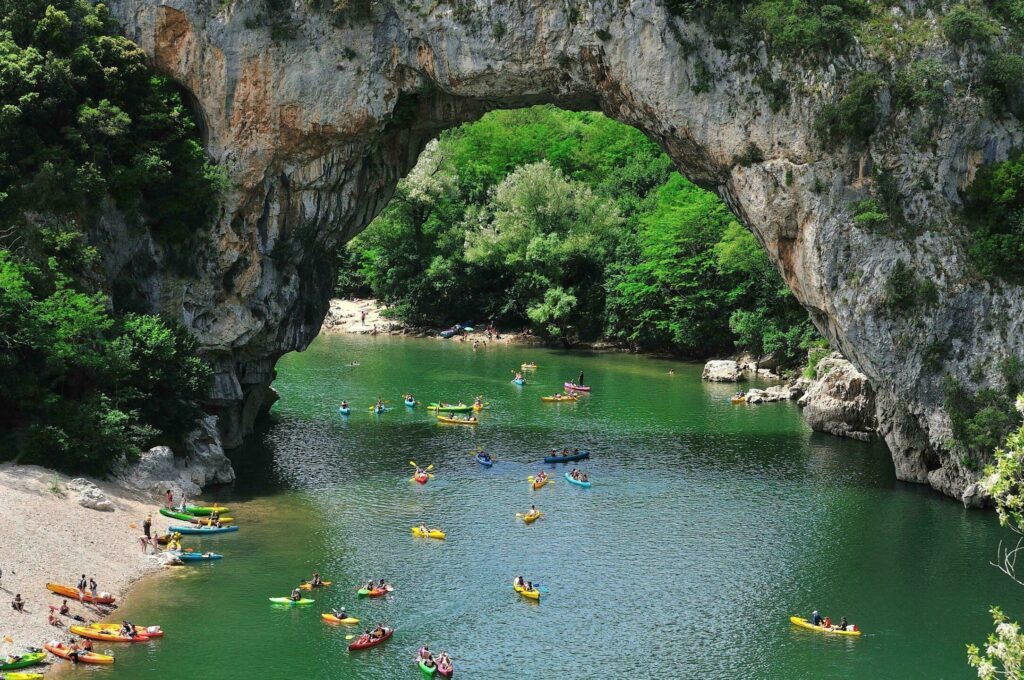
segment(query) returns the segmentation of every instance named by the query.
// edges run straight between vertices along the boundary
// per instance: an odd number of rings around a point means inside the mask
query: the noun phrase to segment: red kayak
[[[352,642],[347,648],[351,651],[366,649],[379,645],[391,637],[395,629],[385,629],[384,635],[380,638],[361,641],[358,639]]]
[[[420,484],[426,484],[429,478],[427,474],[422,474],[424,475],[418,475],[414,476],[415,481]]]
[[[453,666],[449,666],[445,667],[437,666],[437,672],[440,676],[449,678],[453,676]]]

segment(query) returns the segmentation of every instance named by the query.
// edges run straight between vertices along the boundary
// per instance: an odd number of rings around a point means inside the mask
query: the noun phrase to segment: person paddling
[[[823,622],[823,619],[818,610],[813,610],[811,620],[812,625],[821,626]]]
[[[301,588],[297,587],[292,590],[290,598],[293,602],[299,602],[302,598]]]

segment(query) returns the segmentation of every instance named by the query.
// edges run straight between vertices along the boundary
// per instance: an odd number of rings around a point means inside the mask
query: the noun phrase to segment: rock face
[[[322,324],[321,332],[363,334],[400,332],[405,328],[402,324],[387,318],[383,314],[385,308],[372,299],[357,300],[330,299],[329,308]]]
[[[951,438],[941,385],[948,376],[976,389],[994,385],[981,364],[1024,355],[1024,290],[978,281],[964,252],[969,238],[953,218],[979,164],[1003,160],[1024,141],[1017,119],[993,114],[971,83],[979,68],[976,53],[942,39],[938,15],[908,1],[893,17],[910,15],[930,28],[936,40],[897,41],[906,52],[895,67],[887,57],[857,44],[822,64],[802,64],[792,55],[772,55],[763,42],[729,50],[701,18],[674,18],[660,2],[579,3],[550,0],[416,4],[378,0],[365,3],[368,18],[337,18],[326,2],[285,2],[286,37],[268,27],[263,2],[195,0],[108,0],[110,11],[158,68],[181,84],[198,114],[208,151],[233,182],[206,248],[196,249],[191,275],[165,264],[165,254],[150,238],[120,238],[113,220],[101,235],[108,276],[134,281],[152,308],[183,320],[217,370],[211,406],[218,411],[226,445],[236,446],[261,412],[277,358],[310,343],[325,316],[335,272],[333,252],[381,211],[429,138],[491,109],[550,102],[568,108],[595,109],[641,129],[660,144],[686,176],[718,193],[763,245],[784,279],[830,342],[867,376],[882,396],[881,428],[901,478],[927,483],[957,497],[976,479],[943,444]],[[814,124],[823,107],[844,97],[855,74],[882,73],[928,59],[946,69],[952,86],[942,93],[942,115],[897,105],[887,85],[877,92],[879,127],[864,144],[841,144],[827,151]],[[907,313],[893,314],[886,308],[886,284],[901,263],[936,294]],[[851,204],[885,194],[892,216],[886,228],[852,218]]]
[[[74,478],[65,485],[68,490],[79,494],[78,504],[86,508],[104,512],[113,512],[115,509],[113,502],[92,482],[83,478]]]
[[[702,372],[702,380],[713,382],[737,382],[741,379],[742,375],[739,365],[736,361],[728,360],[711,360],[706,363]]]
[[[836,353],[819,361],[815,380],[798,403],[804,407],[804,416],[813,430],[869,442],[876,430],[876,407],[874,391],[864,374],[859,371],[848,361]]]
[[[751,404],[770,403],[780,401],[798,399],[802,397],[810,382],[802,378],[789,384],[771,386],[763,390],[755,388],[751,389],[746,392],[746,403]]]

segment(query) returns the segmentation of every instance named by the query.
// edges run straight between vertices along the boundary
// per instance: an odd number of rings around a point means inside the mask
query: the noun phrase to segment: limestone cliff
[[[494,109],[549,101],[568,108],[592,108],[639,128],[658,141],[684,174],[719,193],[762,243],[790,287],[831,342],[868,377],[879,395],[880,430],[892,450],[900,478],[927,483],[958,498],[977,476],[946,443],[951,438],[941,382],[948,375],[980,387],[990,378],[971,380],[983,362],[1024,355],[1024,297],[1020,288],[990,284],[973,276],[964,252],[965,235],[954,220],[962,191],[980,164],[1004,159],[1024,138],[1015,117],[996,117],[967,83],[978,64],[976,54],[943,41],[936,16],[912,3],[893,8],[892,23],[907,15],[938,39],[911,40],[895,35],[901,54],[894,58],[856,44],[822,63],[771,55],[764,44],[725,45],[700,19],[675,18],[654,0],[613,3],[545,0],[365,3],[369,17],[339,21],[315,2],[294,1],[286,13],[286,31],[267,28],[264,3],[205,0],[109,0],[111,11],[160,68],[187,88],[200,115],[209,152],[229,173],[234,185],[206,248],[194,254],[194,274],[173,273],[152,243],[120,243],[121,257],[107,259],[111,273],[136,280],[153,306],[182,318],[218,369],[215,396],[227,445],[237,444],[260,412],[278,356],[309,344],[326,312],[334,272],[331,253],[379,212],[425,143],[439,131]],[[944,113],[923,128],[920,111],[895,109],[887,84],[877,90],[880,124],[866,144],[842,144],[828,152],[813,127],[822,107],[843,97],[857,73],[879,73],[927,58],[943,64],[951,79],[940,88]],[[886,284],[900,261],[938,292],[909,313],[892,314],[886,307]],[[900,206],[892,223],[916,225],[914,229],[885,228],[852,219],[850,204],[881,191],[880,177],[891,204]]]

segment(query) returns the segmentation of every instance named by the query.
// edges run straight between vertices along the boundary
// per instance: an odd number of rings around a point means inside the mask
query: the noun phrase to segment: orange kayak
[[[533,483],[533,489],[539,489],[546,485],[550,481],[550,477],[545,477],[539,480],[535,479]]]
[[[82,663],[99,664],[114,664],[114,657],[108,655],[79,651],[77,657],[77,661]],[[72,648],[58,641],[52,641],[44,645],[44,648],[51,653],[63,659],[69,659],[73,650]]]
[[[76,588],[60,584],[50,583],[46,584],[47,589],[56,594],[76,600],[80,599],[85,602],[99,604],[113,604],[116,598],[108,594],[103,594],[94,598],[88,593],[81,599]]]

